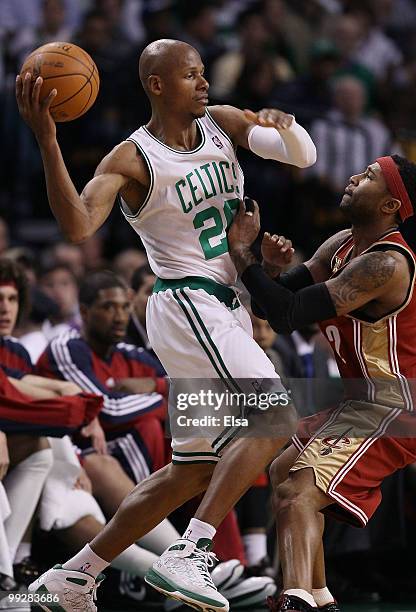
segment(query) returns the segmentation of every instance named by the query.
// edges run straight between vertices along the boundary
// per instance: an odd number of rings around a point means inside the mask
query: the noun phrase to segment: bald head
[[[169,74],[174,67],[178,68],[188,59],[190,54],[194,54],[199,58],[198,52],[190,45],[182,41],[171,39],[160,39],[149,44],[143,51],[139,60],[139,74],[142,85],[147,94],[149,95],[149,87],[148,80],[151,75],[155,75],[162,78]]]

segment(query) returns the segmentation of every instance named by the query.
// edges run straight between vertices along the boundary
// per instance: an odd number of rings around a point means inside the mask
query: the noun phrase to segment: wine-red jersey
[[[10,336],[0,336],[0,366],[7,376],[19,379],[28,374],[32,374],[34,369],[28,352],[22,344],[17,339]]]
[[[410,273],[410,282],[405,301],[394,310],[376,321],[360,310],[320,322],[320,327],[330,342],[342,377],[348,379],[365,381],[365,394],[359,398],[384,405],[412,410],[416,409],[416,397],[411,388],[411,381],[416,378],[416,296],[414,291],[416,264],[416,257],[398,230],[393,230],[382,236],[362,253],[395,250],[403,254],[408,260]],[[336,276],[349,264],[354,244],[353,236],[349,235],[331,259],[332,278]],[[354,387],[351,380],[346,386],[348,396]]]
[[[70,330],[54,338],[39,358],[36,367],[36,373],[41,376],[74,382],[86,392],[96,394],[104,398],[103,409],[99,416],[105,429],[113,428],[120,425],[133,423],[146,413],[151,412],[155,415],[158,408],[163,408],[160,412],[164,414],[164,399],[162,395],[166,389],[166,381],[162,376],[164,372],[162,367],[153,356],[143,349],[123,343],[117,343],[107,359],[97,356],[77,330]],[[149,377],[155,378],[157,392],[136,394],[118,391],[113,388],[115,379]]]

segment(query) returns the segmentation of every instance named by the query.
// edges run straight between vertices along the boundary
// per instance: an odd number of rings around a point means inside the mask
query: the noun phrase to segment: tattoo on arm
[[[343,230],[329,238],[319,247],[310,260],[305,263],[314,278],[315,282],[321,282],[327,280],[331,274],[331,260],[335,253],[351,234],[351,230]]]
[[[352,261],[340,275],[333,279],[327,282],[327,287],[335,306],[338,315],[346,314],[366,304],[382,294],[382,287],[390,281],[395,273],[398,261],[389,254],[382,252],[374,252],[363,255]]]

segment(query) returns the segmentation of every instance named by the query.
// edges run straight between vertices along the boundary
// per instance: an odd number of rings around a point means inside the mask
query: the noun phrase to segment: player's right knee
[[[295,506],[299,503],[302,503],[302,492],[294,483],[289,480],[285,480],[285,481],[279,484],[274,490],[274,503],[275,509],[278,515],[286,512],[291,510]]]
[[[274,460],[269,469],[269,472],[271,484],[274,489],[278,487],[282,483],[289,477],[290,470],[294,463],[298,454],[297,449],[291,444],[285,451]]]
[[[284,462],[283,463],[280,456],[274,460],[269,469],[270,481],[273,489],[277,489],[278,486],[285,481],[288,476],[288,471]]]
[[[308,507],[313,508],[316,504],[316,496],[317,488],[314,482],[313,477],[309,470],[300,470],[293,473],[289,477],[275,488],[274,503],[276,510],[278,514],[293,510],[302,507]]]

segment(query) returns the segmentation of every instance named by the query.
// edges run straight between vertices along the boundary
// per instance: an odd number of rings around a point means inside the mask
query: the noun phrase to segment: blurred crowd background
[[[416,162],[416,0],[109,0],[0,0],[0,256],[16,260],[25,268],[32,295],[31,311],[16,330],[35,363],[49,342],[60,332],[80,325],[77,288],[87,274],[110,268],[133,288],[135,294],[131,328],[134,342],[150,351],[145,331],[144,310],[154,280],[138,238],[115,208],[100,232],[80,246],[64,243],[49,209],[40,155],[33,135],[19,117],[14,94],[15,78],[26,55],[38,46],[54,40],[72,41],[91,54],[99,69],[101,84],[98,100],[86,116],[72,123],[58,125],[58,138],[67,166],[77,188],[81,190],[104,155],[149,118],[149,105],[138,81],[138,58],[143,47],[157,38],[177,38],[190,43],[201,53],[210,85],[210,104],[229,104],[254,110],[272,106],[293,114],[310,131],[317,148],[318,162],[306,171],[255,158],[251,153],[241,150],[238,155],[245,174],[246,193],[260,202],[263,229],[292,238],[299,262],[308,257],[325,238],[345,225],[337,206],[350,176],[361,171],[378,156],[399,152]],[[387,482],[386,499],[372,527],[363,531],[333,525],[326,538],[330,572],[339,592],[357,601],[398,598],[398,590],[416,600],[416,590],[402,562],[415,528],[415,476],[412,468]],[[278,338],[266,324],[253,319],[256,339],[287,377],[337,377],[336,367],[315,329],[302,330],[296,336]],[[248,533],[273,533],[270,512],[250,520]],[[267,481],[259,485],[264,491],[247,502],[245,508],[258,504],[267,509]],[[415,225],[410,219],[402,230],[412,246]],[[240,516],[253,516],[253,510],[240,510]],[[257,559],[255,565],[268,566],[271,562]],[[311,369],[310,355],[315,357],[315,370]],[[273,557],[273,545],[267,552]]]
[[[82,188],[103,156],[149,118],[149,105],[138,81],[138,59],[141,49],[149,42],[160,37],[180,38],[196,47],[203,59],[210,84],[210,103],[228,103],[244,108],[276,107],[296,115],[297,120],[310,130],[318,148],[318,164],[304,172],[261,160],[241,150],[240,157],[246,177],[246,191],[260,202],[264,227],[272,231],[289,235],[304,254],[308,255],[324,237],[343,223],[336,205],[349,177],[380,155],[401,151],[411,158],[416,157],[416,117],[413,109],[416,90],[416,3],[412,0],[210,0],[1,0],[0,5],[0,118],[2,145],[0,153],[0,213],[5,223],[1,223],[0,252],[13,245],[27,246],[36,254],[60,238],[46,201],[41,161],[33,136],[19,118],[14,96],[14,81],[26,55],[36,47],[52,40],[71,40],[89,52],[99,68],[101,83],[100,95],[92,110],[77,122],[59,126],[59,139],[68,167],[77,187]],[[88,268],[96,268],[126,247],[138,248],[137,238],[115,210],[101,232],[83,247]]]

